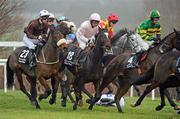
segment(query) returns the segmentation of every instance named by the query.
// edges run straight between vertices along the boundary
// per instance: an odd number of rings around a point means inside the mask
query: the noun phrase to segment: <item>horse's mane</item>
[[[171,32],[171,33],[167,35],[161,40],[160,41],[157,45],[154,46],[157,47],[163,44],[171,35],[175,33],[176,32]]]
[[[128,29],[126,28],[122,28],[124,29],[121,29],[115,34],[111,40],[112,41],[111,44],[112,46],[116,44],[120,37],[126,33],[127,33]]]

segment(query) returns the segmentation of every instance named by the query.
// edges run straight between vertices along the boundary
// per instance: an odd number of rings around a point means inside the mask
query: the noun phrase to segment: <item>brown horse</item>
[[[177,61],[180,56],[180,51],[177,51],[180,49],[179,42],[175,43],[179,46],[176,46],[176,47],[178,50],[174,50],[163,55],[162,55],[156,63],[154,68],[153,69],[150,73],[153,73],[153,75],[150,75],[152,76],[147,78],[153,78],[152,83],[146,87],[145,91],[143,93],[136,102],[133,106],[135,107],[139,105],[140,105],[144,98],[149,92],[157,87],[160,87],[160,91],[161,101],[162,105],[165,105],[164,94],[164,90],[169,87],[175,87],[180,86],[179,68],[178,70],[177,65]],[[179,33],[176,31],[175,31],[177,35],[178,40],[180,40],[180,33]],[[145,74],[148,75],[150,74]],[[161,108],[160,106],[159,108]],[[164,73],[165,72],[167,73]]]
[[[124,95],[140,75],[139,72],[139,68],[129,69],[126,68],[128,61],[131,57],[131,54],[125,53],[124,53],[115,57],[107,66],[105,75],[103,76],[103,80],[98,91],[95,96],[95,97],[92,101],[89,107],[89,109],[92,109],[94,104],[100,99],[101,93],[104,88],[117,77],[119,78],[119,82],[120,86],[115,97],[115,101],[119,112],[122,112],[122,110],[119,104],[119,102],[120,98]],[[144,73],[148,71],[162,54],[165,52],[171,51],[175,46],[176,44],[176,33],[174,32],[165,37],[159,44],[154,47],[149,49],[148,54],[146,58],[143,62],[140,63],[141,72]],[[146,83],[147,83],[147,81],[143,82]]]
[[[24,47],[20,47],[18,48],[9,56],[7,64],[7,83],[8,87],[12,86],[14,81],[13,76],[15,74],[20,85],[20,88],[22,92],[26,94],[33,105],[35,105],[36,108],[40,108],[40,107],[36,99],[37,95],[36,88],[36,81],[39,80],[39,82],[43,85],[45,89],[45,93],[41,95],[40,95],[39,99],[47,98],[51,93],[51,90],[45,79],[46,78],[55,77],[59,83],[61,76],[59,72],[59,68],[63,62],[59,61],[59,50],[56,44],[59,40],[63,38],[65,33],[69,31],[69,28],[68,28],[66,23],[62,23],[53,31],[51,31],[47,42],[42,48],[42,49],[38,55],[37,58],[37,67],[33,69],[30,68],[29,65],[25,64],[19,63],[19,55],[20,57],[22,51],[28,48]],[[23,83],[22,74],[25,74],[29,80],[31,88],[30,94],[27,92],[25,87]],[[58,88],[58,84],[57,82],[56,89],[57,90]],[[27,52],[27,53],[23,55],[28,55],[28,49]]]

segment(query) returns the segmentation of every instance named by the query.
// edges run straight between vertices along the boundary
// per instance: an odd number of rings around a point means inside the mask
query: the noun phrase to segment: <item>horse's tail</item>
[[[134,82],[133,83],[133,84],[138,85],[144,84],[147,83],[153,78],[154,74],[155,65],[153,65],[148,71]]]
[[[13,86],[14,82],[14,76],[13,78],[14,73],[12,69],[11,69],[9,65],[9,61],[11,56],[9,56],[6,64],[6,71],[7,83],[7,87],[10,88]]]

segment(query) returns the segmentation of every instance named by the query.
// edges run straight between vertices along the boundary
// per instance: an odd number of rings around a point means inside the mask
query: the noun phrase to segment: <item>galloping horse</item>
[[[127,33],[127,34],[131,35],[131,33],[129,33],[129,30],[125,28],[124,28],[120,30],[114,35],[114,36],[111,40],[112,42],[111,43],[112,49],[114,53],[113,55],[105,55],[108,57],[103,58],[104,67],[108,64],[108,62],[118,54],[124,52],[130,48],[127,44],[128,44],[127,41],[128,43],[127,39],[128,35],[127,35],[122,38],[120,37],[122,36]],[[61,86],[62,96],[62,100],[61,104],[64,108],[66,105],[67,96],[69,96],[72,102],[74,102],[74,101],[71,94],[70,90],[70,86],[74,83],[75,77],[72,73],[67,70],[69,69],[66,69],[65,71],[66,77],[67,75],[66,81],[63,81]],[[86,87],[82,87],[82,90],[90,99],[87,100],[88,103],[89,101],[89,100],[93,98],[93,96],[84,88]],[[86,83],[88,83],[87,81]],[[114,83],[116,83],[115,81]]]
[[[89,82],[93,82],[96,88],[99,84],[101,76],[102,78],[103,70],[102,62],[101,60],[107,48],[110,48],[110,39],[108,38],[108,34],[106,30],[101,30],[103,31],[99,31],[98,35],[97,33],[96,41],[95,45],[93,49],[88,51],[88,52],[84,52],[83,55],[86,58],[82,58],[85,60],[81,62],[79,62],[80,66],[80,67],[76,65],[71,66],[67,65],[66,66],[73,74],[75,76],[75,80],[73,85],[74,87],[75,92],[76,100],[73,106],[73,109],[76,110],[77,108],[78,103],[81,98],[82,98],[81,94],[82,88],[83,87],[85,83]],[[72,59],[74,55],[73,56],[73,51],[69,51],[71,52],[68,52],[67,58]]]
[[[51,90],[46,81],[45,78],[54,77],[59,81],[61,78],[61,76],[59,72],[59,68],[63,62],[59,61],[59,50],[56,44],[60,39],[64,38],[64,35],[62,34],[68,34],[69,30],[69,27],[68,29],[67,24],[62,22],[54,31],[50,31],[50,34],[48,40],[36,57],[37,59],[37,67],[33,69],[30,68],[28,64],[23,64],[18,61],[20,56],[26,57],[29,55],[28,48],[26,47],[20,47],[18,48],[14,51],[12,53],[9,57],[7,63],[7,83],[8,87],[12,86],[14,81],[13,76],[15,74],[20,85],[20,88],[22,92],[26,94],[33,105],[35,105],[36,108],[40,108],[40,107],[36,99],[37,95],[36,88],[36,82],[38,79],[40,83],[44,86],[45,90],[46,90],[44,94],[40,95],[40,97],[38,98],[42,99],[47,97],[51,94]],[[23,83],[22,73],[26,75],[28,80],[30,83],[31,88],[30,95],[27,91]],[[57,84],[56,87],[56,91],[58,87],[58,85]]]
[[[131,86],[136,80],[140,75],[139,72],[139,68],[129,69],[126,68],[128,61],[131,57],[131,54],[125,53],[124,53],[115,57],[107,66],[105,75],[103,76],[103,80],[101,85],[100,86],[98,91],[95,96],[95,97],[91,102],[89,109],[92,109],[94,104],[100,99],[101,93],[104,88],[117,77],[119,78],[119,82],[120,86],[115,97],[115,101],[119,112],[122,112],[122,110],[119,104],[119,101],[122,96],[126,93]],[[171,51],[175,46],[176,44],[176,33],[173,32],[165,37],[159,44],[152,48],[150,48],[148,52],[149,52],[146,58],[143,62],[140,63],[141,72],[143,72],[143,73],[149,70],[161,55],[165,52]],[[147,83],[147,81],[144,81],[144,83]]]
[[[169,87],[175,87],[180,86],[180,80],[179,73],[180,73],[178,68],[179,63],[180,51],[176,50],[171,51],[161,56],[157,62],[156,62],[155,66],[151,72],[147,72],[152,74],[153,75],[146,74],[150,76],[146,76],[144,77],[153,78],[152,83],[146,87],[145,91],[143,93],[136,102],[133,106],[135,107],[139,105],[140,105],[144,98],[149,92],[157,87],[160,87],[161,105],[157,107],[159,108],[157,109],[163,108],[161,107],[165,106],[164,94],[164,90]],[[175,33],[177,34],[178,42],[175,44],[178,45],[179,45],[180,39],[180,32],[179,34],[176,30]],[[180,46],[176,46],[178,47]],[[165,72],[167,73],[164,73]]]

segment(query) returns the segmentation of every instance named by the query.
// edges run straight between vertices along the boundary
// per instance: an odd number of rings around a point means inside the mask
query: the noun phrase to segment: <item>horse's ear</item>
[[[176,29],[175,28],[173,29],[176,34],[178,33]]]

